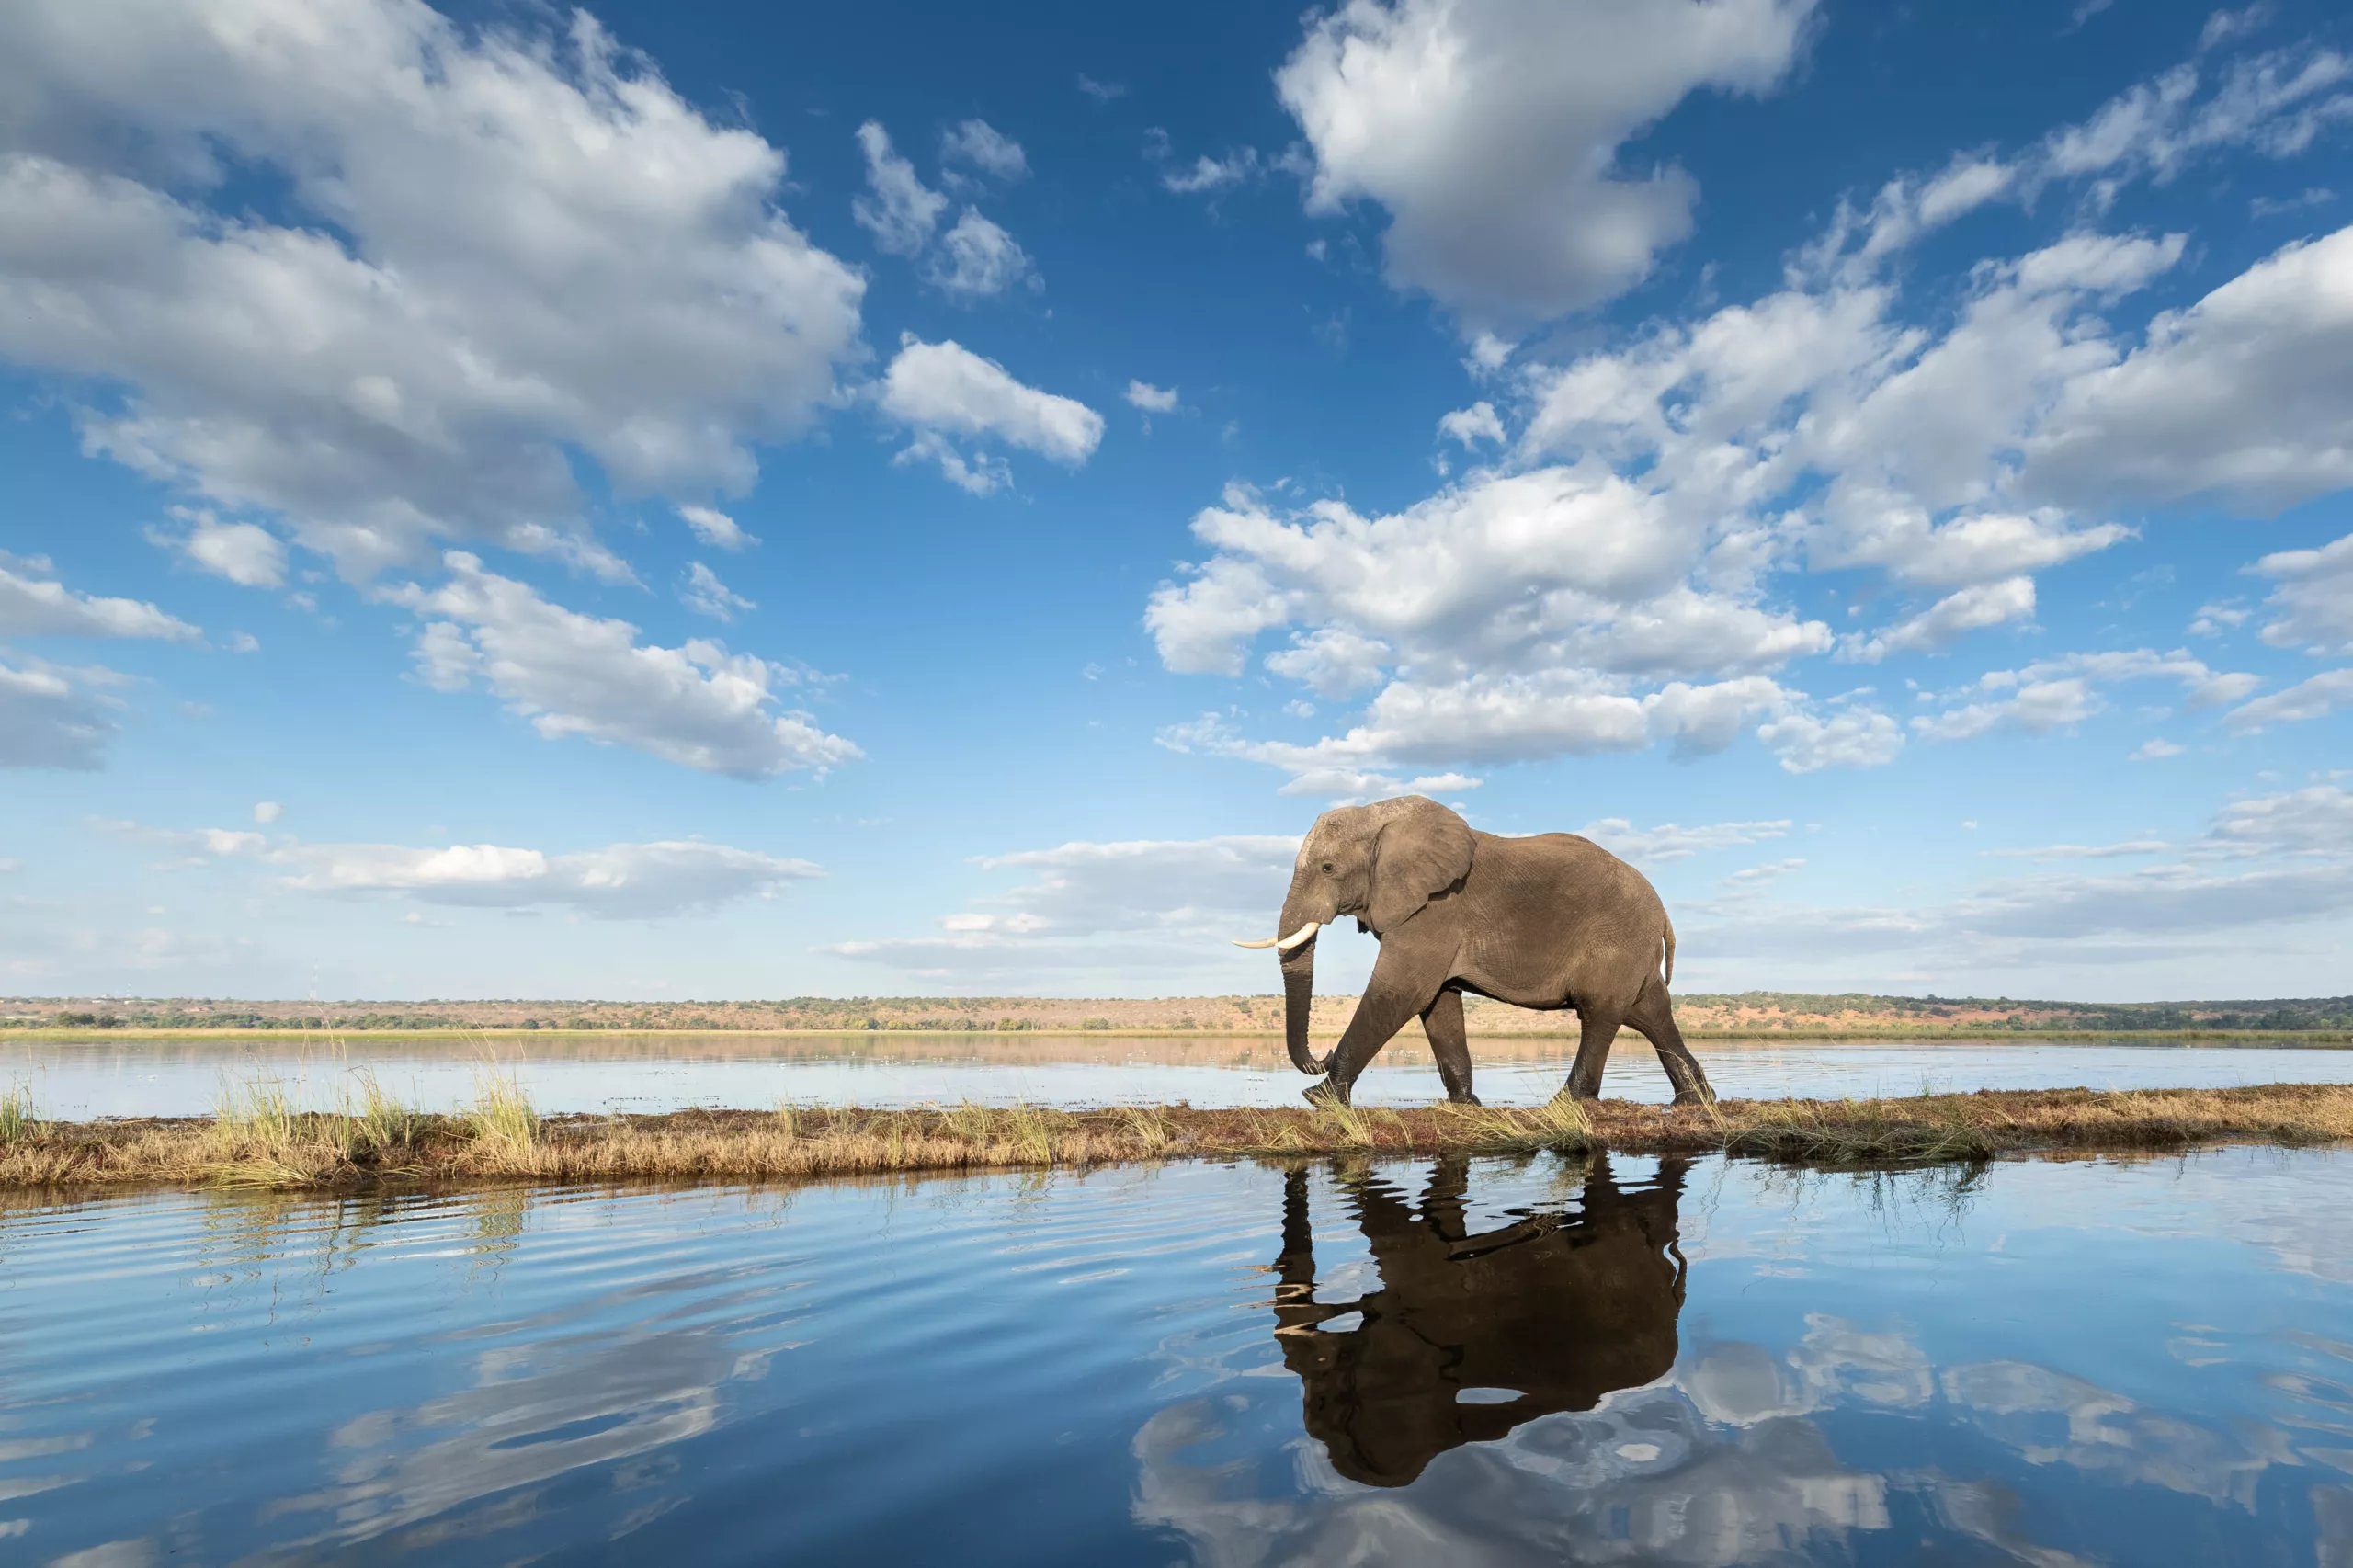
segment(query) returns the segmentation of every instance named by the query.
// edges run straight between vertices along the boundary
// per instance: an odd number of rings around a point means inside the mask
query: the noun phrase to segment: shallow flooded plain
[[[1345,1562],[2346,1563],[2353,1530],[2353,1158],[2237,1148],[2178,1160],[2001,1163],[1974,1175],[1813,1176],[1713,1158],[1188,1165],[798,1188],[517,1189],[351,1201],[180,1193],[0,1209],[0,1551],[22,1562],[585,1562],[1252,1564]]]
[[[282,1083],[303,1108],[337,1109],[353,1096],[358,1069],[416,1109],[453,1111],[473,1099],[485,1067],[516,1081],[540,1112],[662,1112],[695,1107],[767,1108],[781,1103],[886,1108],[964,1102],[1069,1108],[1187,1102],[1202,1108],[1294,1105],[1305,1081],[1286,1062],[1280,1042],[1262,1037],[1118,1038],[1097,1034],[1003,1036],[902,1033],[831,1037],[617,1033],[543,1039],[507,1031],[469,1039],[169,1038],[74,1041],[0,1039],[0,1089],[25,1085],[40,1115],[58,1119],[209,1114],[229,1081]],[[2221,1087],[2269,1083],[2353,1082],[2353,1050],[2011,1042],[1865,1043],[1798,1041],[1700,1043],[1696,1049],[1721,1094],[1740,1097],[1861,1097],[1984,1088]],[[1493,1104],[1540,1104],[1562,1086],[1575,1041],[1504,1038],[1472,1040],[1479,1092]],[[1444,1096],[1426,1043],[1412,1028],[1385,1051],[1357,1087],[1360,1104],[1424,1104]],[[1632,1038],[1617,1045],[1604,1086],[1609,1096],[1661,1103],[1670,1090],[1651,1050]]]

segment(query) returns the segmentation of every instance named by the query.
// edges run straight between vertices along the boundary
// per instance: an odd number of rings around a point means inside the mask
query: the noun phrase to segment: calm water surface
[[[2353,1563],[2353,1159],[2243,1149],[2166,1162],[2006,1163],[1973,1176],[1803,1176],[1717,1159],[1210,1165],[795,1188],[529,1190],[339,1202],[178,1193],[0,1210],[0,1558],[74,1564],[589,1562],[1012,1563]]]
[[[363,1066],[387,1089],[426,1109],[454,1109],[472,1098],[487,1055],[546,1112],[659,1111],[699,1106],[764,1108],[781,1102],[882,1107],[958,1102],[1062,1106],[1188,1102],[1202,1108],[1294,1104],[1304,1082],[1284,1061],[1279,1044],[1261,1038],[1108,1039],[1098,1035],[783,1039],[722,1035],[619,1035],[545,1040],[505,1032],[483,1042],[367,1040],[342,1050],[328,1040],[147,1040],[83,1043],[0,1039],[0,1086],[26,1084],[42,1115],[61,1119],[210,1112],[228,1078],[277,1080],[314,1108],[331,1108],[351,1094],[353,1068]],[[2214,1086],[2276,1082],[2353,1082],[2353,1050],[1981,1043],[1867,1045],[1793,1041],[1702,1045],[1699,1051],[1719,1090],[1730,1096],[1866,1096],[1971,1088]],[[1574,1041],[1473,1041],[1477,1087],[1493,1103],[1541,1103],[1562,1085]],[[1426,1044],[1413,1029],[1392,1044],[1358,1086],[1367,1104],[1423,1103],[1444,1096]],[[1630,1040],[1616,1049],[1604,1087],[1610,1096],[1663,1102],[1670,1088],[1648,1047]]]

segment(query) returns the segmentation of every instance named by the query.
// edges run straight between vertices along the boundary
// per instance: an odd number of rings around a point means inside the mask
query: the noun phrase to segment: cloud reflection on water
[[[622,1550],[649,1561],[915,1560],[947,1540],[970,1562],[1347,1562],[1759,1564],[1917,1558],[2071,1565],[2153,1560],[2188,1541],[2204,1560],[2353,1565],[2353,1346],[2338,1335],[2345,1289],[2298,1260],[2345,1256],[2352,1168],[2326,1155],[2237,1151],[2172,1162],[1999,1165],[1979,1175],[1798,1176],[1716,1161],[1496,1159],[1268,1166],[1192,1163],[1074,1175],[759,1188],[529,1190],[335,1202],[220,1195],[0,1206],[0,1531],[8,1560],[294,1562],[352,1554],[469,1563]]]

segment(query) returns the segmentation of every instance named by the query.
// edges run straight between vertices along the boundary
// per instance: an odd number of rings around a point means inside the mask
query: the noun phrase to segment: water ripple
[[[798,1187],[581,1187],[350,1199],[172,1193],[0,1208],[0,1553],[14,1561],[251,1562],[600,1557],[707,1562],[1259,1563],[1324,1561],[1751,1562],[1911,1556],[2112,1561],[2306,1561],[2353,1524],[2352,1161],[2233,1150],[2181,1161],[2002,1165],[1976,1176],[1818,1177],[1714,1162],[1483,1161],[1281,1167],[1245,1163]]]

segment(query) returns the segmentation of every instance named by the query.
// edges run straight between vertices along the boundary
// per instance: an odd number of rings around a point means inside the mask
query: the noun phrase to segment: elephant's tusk
[[[1232,945],[1241,948],[1257,949],[1272,948],[1287,952],[1312,937],[1320,928],[1321,922],[1309,921],[1288,937],[1248,941],[1237,940]]]

